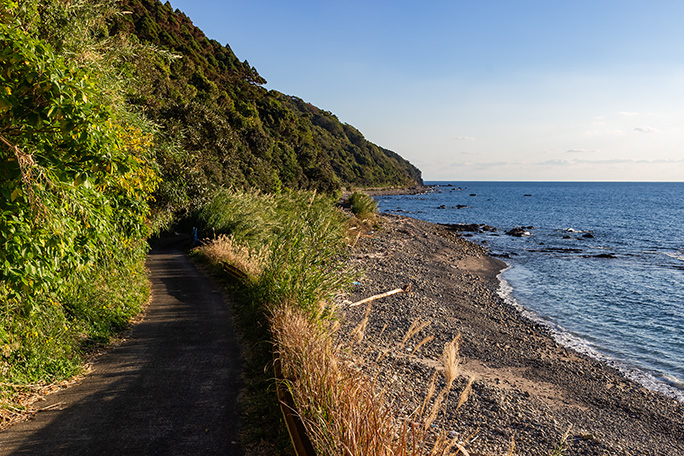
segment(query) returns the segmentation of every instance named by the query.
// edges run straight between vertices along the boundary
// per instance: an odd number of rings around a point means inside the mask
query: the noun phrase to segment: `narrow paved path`
[[[19,423],[0,433],[0,455],[230,455],[242,453],[236,443],[238,418],[237,397],[240,385],[240,353],[232,325],[231,316],[223,295],[180,251],[171,247],[160,247],[151,252],[147,264],[151,272],[152,300],[144,320],[133,328],[130,338],[97,360],[92,371],[82,383],[48,397],[40,406],[44,409],[30,421]]]

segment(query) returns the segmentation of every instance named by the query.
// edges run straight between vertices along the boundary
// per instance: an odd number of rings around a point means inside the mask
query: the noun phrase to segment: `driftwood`
[[[370,302],[379,299],[393,295],[399,293],[406,293],[410,292],[411,284],[407,284],[400,288],[399,288],[386,292],[369,297],[353,303],[349,305],[351,307],[356,306]]]

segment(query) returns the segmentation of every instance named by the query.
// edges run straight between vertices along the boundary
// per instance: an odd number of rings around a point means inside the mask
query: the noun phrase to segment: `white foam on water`
[[[671,252],[664,252],[664,255],[682,261],[684,261],[684,251],[683,251],[679,250],[681,251]]]
[[[513,267],[509,265],[496,276],[499,281],[499,288],[496,293],[508,304],[512,306],[528,319],[546,327],[556,342],[564,346],[603,362],[621,372],[628,378],[640,384],[650,390],[655,391],[684,403],[684,381],[669,374],[664,374],[662,379],[658,379],[655,375],[628,364],[602,352],[585,339],[563,328],[559,325],[542,317],[536,313],[520,304],[514,296],[512,286],[502,275]]]
[[[679,388],[684,390],[684,380],[682,380],[672,375],[665,374],[664,378],[667,382]]]

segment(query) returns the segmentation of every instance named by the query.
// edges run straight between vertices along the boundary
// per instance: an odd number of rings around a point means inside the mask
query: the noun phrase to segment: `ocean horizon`
[[[417,195],[376,196],[380,212],[402,214],[436,223],[485,225],[483,229],[463,233],[472,241],[487,246],[491,254],[505,261],[508,266],[500,275],[502,297],[528,317],[545,325],[558,342],[608,363],[648,388],[684,401],[684,291],[681,285],[684,280],[684,182],[593,182],[493,181],[429,181],[425,184],[434,186],[431,192]]]

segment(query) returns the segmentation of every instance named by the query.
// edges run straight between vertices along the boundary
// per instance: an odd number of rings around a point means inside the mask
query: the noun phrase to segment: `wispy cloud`
[[[453,162],[449,164],[449,167],[455,168],[466,167],[478,169],[488,169],[502,167],[515,167],[520,166],[525,164],[519,162],[499,161],[497,162]]]
[[[621,112],[618,112],[619,115],[627,117],[634,117],[639,115],[639,113],[635,112],[619,111]]]
[[[597,149],[570,149],[565,151],[567,152],[565,153],[572,154],[577,154],[594,153],[598,153],[601,151]]]
[[[572,164],[572,161],[567,160],[563,159],[550,159],[552,160],[548,160],[541,162],[537,163],[538,166],[566,166]]]
[[[566,159],[559,158],[536,162],[508,161],[477,162],[473,161],[452,162],[445,166],[441,166],[439,170],[452,169],[467,169],[481,171],[497,170],[530,169],[537,167],[548,170],[553,169],[579,169],[587,167],[614,166],[659,165],[684,166],[684,159],[634,159],[618,158],[596,159],[586,159],[580,158]]]
[[[660,131],[657,129],[652,127],[644,126],[642,127],[638,127],[634,128],[634,131],[641,133],[657,133]]]
[[[684,164],[684,159],[656,159],[650,160],[646,159],[642,159],[640,160],[634,160],[634,163],[647,164]]]
[[[636,161],[632,159],[613,158],[615,159],[598,159],[594,160],[588,159],[574,159],[573,162],[575,164],[588,164],[592,165],[609,164],[618,164],[635,163]]]
[[[475,141],[476,139],[475,137],[467,136],[457,136],[452,139],[459,141]]]
[[[554,159],[536,163],[539,166],[561,166],[584,165],[604,165],[627,164],[684,164],[684,159],[628,159],[622,158],[600,159],[590,159],[576,158],[571,160],[561,159]]]

